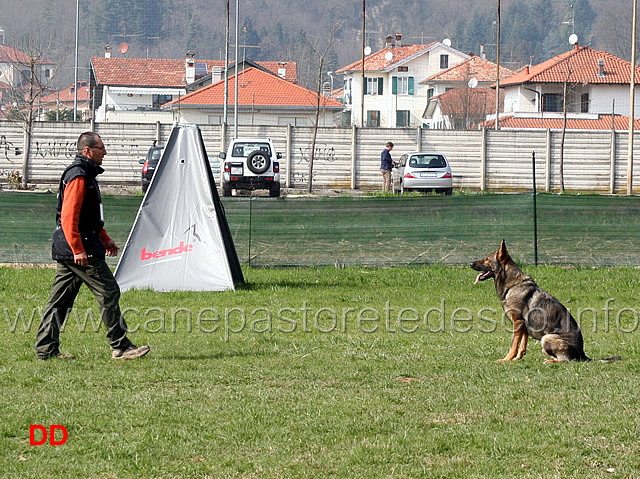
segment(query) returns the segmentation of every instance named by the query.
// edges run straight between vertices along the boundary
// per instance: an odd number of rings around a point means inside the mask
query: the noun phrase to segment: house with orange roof
[[[568,120],[577,120],[569,125],[599,128],[600,126],[620,124],[616,118],[611,119],[611,115],[628,115],[630,110],[629,95],[629,87],[631,79],[631,63],[606,52],[595,50],[587,46],[579,46],[577,41],[572,49],[537,65],[526,66],[515,74],[501,81],[500,85],[504,90],[504,115],[511,117],[508,124],[515,125],[530,125],[537,128],[555,128],[557,124],[556,120],[562,118],[565,100],[564,90],[566,84],[566,108]],[[640,98],[635,97],[635,118],[640,118]],[[636,84],[640,79],[640,67],[636,67]],[[523,119],[532,120],[525,123]]]
[[[76,92],[73,84],[68,87],[60,91],[55,92],[41,98],[40,101],[41,112],[46,113],[50,111],[61,111],[67,109],[73,109],[76,101]],[[77,103],[78,117],[84,119],[90,119],[90,102],[91,94],[88,81],[84,80],[77,83]]]
[[[629,126],[629,117],[624,115],[600,114],[591,114],[578,117],[568,116],[566,124],[566,129],[571,130],[628,130]],[[499,126],[502,129],[555,129],[559,130],[563,128],[563,118],[546,116],[534,117],[527,114],[520,113],[518,114],[500,117]],[[481,123],[482,127],[489,129],[495,128],[495,118]],[[634,130],[640,130],[640,119],[634,119]]]
[[[483,53],[481,56],[472,56],[457,65],[436,74],[422,81],[427,88],[427,102],[423,117],[427,128],[454,129],[467,129],[481,121],[485,120],[488,114],[495,113],[496,103],[495,91],[488,88],[496,82],[497,74],[497,63],[486,60]],[[500,74],[501,80],[515,74],[511,69],[500,67]]]
[[[198,87],[203,85],[202,81],[210,78],[209,83],[221,80],[224,73],[224,61],[195,59],[195,52],[187,51],[184,60],[176,59],[143,59],[111,56],[111,47],[106,46],[104,57],[91,57],[90,89],[94,94],[93,102],[96,108],[95,121],[172,122],[172,116],[170,112],[161,109],[162,105],[186,95],[190,86]],[[297,81],[295,62],[255,62],[262,67],[291,81]],[[228,69],[233,72],[233,66]],[[239,70],[245,67],[241,65]]]
[[[279,125],[310,126],[314,125],[318,99],[317,93],[286,80],[272,73],[259,68],[252,67],[238,72],[238,125]],[[175,121],[185,123],[208,124],[222,124],[224,101],[224,81],[222,80],[163,105],[163,110],[173,113]],[[320,107],[319,126],[328,127],[336,126],[337,118],[345,107],[342,103],[320,94]],[[235,75],[228,80],[228,124],[233,124],[235,103]]]
[[[402,34],[396,32],[395,37],[387,36],[384,48],[365,57],[364,62],[364,89],[362,77],[363,64],[361,59],[334,72],[344,75],[344,97],[347,110],[351,115],[351,123],[358,126],[381,127],[413,127],[422,126],[428,87],[422,81],[469,58],[469,55],[452,48],[449,41],[433,42],[427,45],[403,45]],[[364,92],[364,122],[361,117],[363,90]]]
[[[9,110],[17,103],[21,103],[29,83],[29,79],[25,76],[24,72],[28,71],[31,60],[29,56],[21,51],[4,44],[0,40],[0,116],[4,117]],[[51,80],[55,66],[53,62],[44,59],[37,62],[36,69],[40,79],[47,82]]]
[[[29,64],[31,60],[29,56],[21,51],[4,44],[0,44],[0,82],[14,88],[18,88],[28,83],[28,79],[23,76],[22,72],[25,68],[24,66]],[[37,61],[41,72],[42,78],[47,79],[51,77],[54,66],[53,62],[44,59]]]

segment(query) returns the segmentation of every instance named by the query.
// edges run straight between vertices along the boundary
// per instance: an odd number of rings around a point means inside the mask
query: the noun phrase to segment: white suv
[[[222,186],[223,196],[231,196],[232,189],[244,189],[248,190],[263,189],[268,189],[271,197],[280,197],[280,184],[279,161],[283,155],[276,153],[271,139],[262,138],[239,138],[232,141],[228,148],[227,153],[221,152],[218,156],[223,160],[222,171]]]

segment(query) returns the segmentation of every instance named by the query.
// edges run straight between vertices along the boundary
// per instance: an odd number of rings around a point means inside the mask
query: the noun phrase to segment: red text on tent
[[[158,250],[153,252],[148,252],[145,247],[141,251],[140,261],[145,261],[149,260],[153,258],[163,258],[161,257],[176,255],[192,251],[194,246],[190,244],[186,245],[181,241],[179,246],[175,248],[171,248],[162,250]]]

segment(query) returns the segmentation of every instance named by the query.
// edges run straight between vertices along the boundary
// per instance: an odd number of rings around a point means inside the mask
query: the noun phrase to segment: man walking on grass
[[[119,308],[120,289],[105,260],[105,256],[117,256],[118,247],[105,231],[101,197],[96,177],[105,171],[100,167],[107,151],[100,136],[92,132],[86,132],[80,135],[77,144],[78,153],[73,162],[62,174],[57,199],[56,229],[53,236],[52,256],[57,262],[57,269],[50,296],[41,320],[36,339],[36,355],[38,359],[75,359],[72,355],[62,354],[59,349],[59,339],[60,329],[70,312],[81,285],[85,283],[98,301],[113,359],[132,359],[141,357],[149,352],[150,346],[135,347],[126,336],[127,326]]]

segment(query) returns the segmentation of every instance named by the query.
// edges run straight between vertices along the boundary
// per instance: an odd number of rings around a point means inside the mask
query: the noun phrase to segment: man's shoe
[[[75,355],[65,354],[59,352],[49,357],[59,359],[70,360],[75,359]]]
[[[142,357],[147,354],[150,350],[150,346],[147,345],[138,347],[132,345],[128,348],[123,350],[112,350],[112,359],[133,359]]]
[[[68,354],[63,354],[58,351],[47,356],[36,356],[38,360],[58,359],[69,360],[75,359],[75,356]]]

